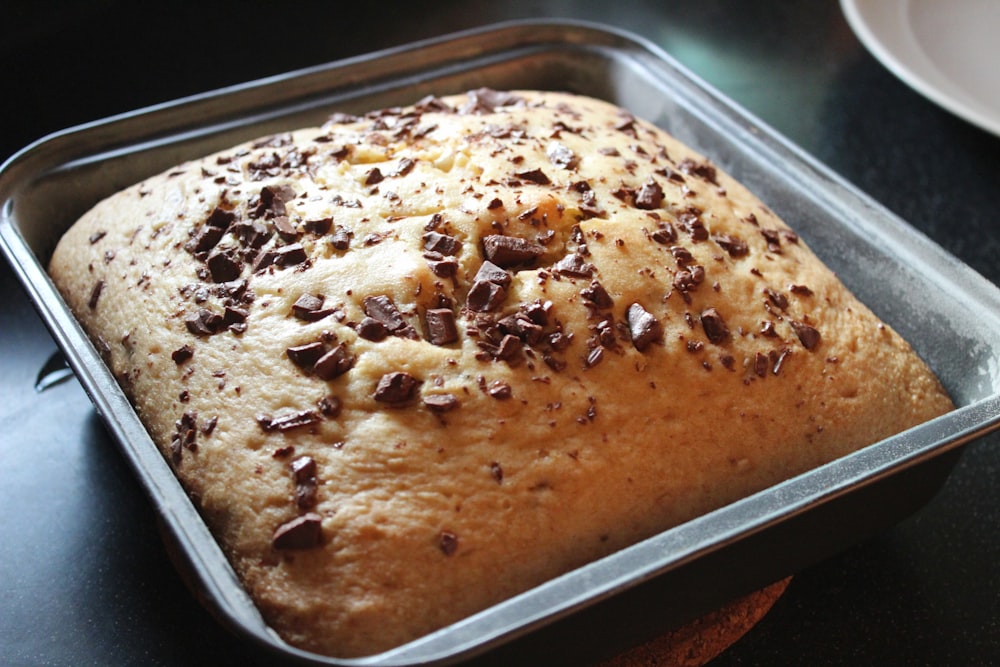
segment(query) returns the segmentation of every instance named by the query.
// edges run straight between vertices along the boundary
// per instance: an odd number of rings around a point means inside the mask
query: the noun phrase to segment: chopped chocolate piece
[[[715,234],[710,237],[727,252],[731,257],[735,258],[744,256],[748,254],[749,250],[747,243],[743,240],[728,234]]]
[[[322,517],[315,513],[309,512],[284,523],[276,529],[272,537],[272,547],[277,550],[303,550],[318,547],[322,542]]]
[[[575,170],[579,163],[579,158],[570,148],[559,142],[553,141],[548,144],[546,149],[546,153],[549,160],[553,165],[570,170]]]
[[[603,286],[597,281],[593,281],[589,286],[581,291],[581,295],[584,299],[593,304],[596,308],[604,310],[609,309],[613,307],[613,300]]]
[[[510,273],[488,260],[483,262],[474,279],[474,282],[490,282],[501,286],[505,288],[509,285],[512,279]]]
[[[519,104],[525,100],[521,97],[505,91],[497,91],[486,88],[481,88],[468,93],[466,102],[457,112],[464,115],[473,114],[486,114],[493,113],[497,108]]]
[[[374,185],[380,183],[384,178],[383,174],[378,167],[374,167],[366,175],[364,182],[365,185]]]
[[[781,238],[777,230],[771,229],[765,229],[760,229],[761,234],[767,242],[767,246],[770,251],[779,254],[782,252],[781,247]]]
[[[215,228],[224,230],[228,228],[232,222],[236,219],[236,215],[233,211],[228,211],[217,206],[208,217],[206,220],[206,225]]]
[[[692,253],[686,248],[682,246],[671,246],[670,251],[676,262],[682,266],[692,263],[694,260]]]
[[[327,234],[332,227],[333,221],[332,217],[326,217],[324,218],[315,219],[305,221],[304,226],[304,230],[308,233],[321,236]]]
[[[519,237],[499,235],[490,235],[483,238],[483,245],[486,258],[497,266],[506,268],[530,262],[544,253],[544,246]]]
[[[637,350],[643,351],[652,343],[660,339],[662,332],[662,326],[658,320],[638,303],[634,303],[628,307],[627,318],[629,330],[633,343]]]
[[[535,169],[515,173],[518,178],[540,185],[550,185],[551,181],[547,176],[539,167]]]
[[[813,292],[810,288],[804,285],[790,284],[788,289],[793,293],[798,295],[805,296],[812,296]]]
[[[651,237],[653,240],[663,245],[667,245],[676,241],[677,237],[676,229],[669,222],[664,222],[659,224],[656,230],[652,232]]]
[[[778,336],[777,331],[773,322],[768,320],[764,320],[766,321],[762,321],[761,326],[760,333],[764,336],[773,338]]]
[[[312,509],[316,504],[318,483],[317,476],[317,466],[315,460],[308,456],[302,456],[290,462],[295,484],[295,497],[297,506],[302,510]]]
[[[188,316],[185,320],[188,331],[198,336],[209,336],[217,333],[224,328],[224,318],[218,314],[206,309],[202,309],[197,312]]]
[[[454,342],[458,339],[458,332],[454,313],[450,309],[444,308],[438,308],[436,309],[429,309],[426,313],[426,324],[428,339],[433,345],[445,345]]]
[[[404,156],[398,163],[392,175],[395,176],[403,176],[409,173],[414,167],[416,163],[413,159]]]
[[[192,241],[185,245],[185,249],[195,254],[205,253],[213,249],[219,242],[225,234],[227,228],[206,225]]]
[[[171,357],[175,364],[180,365],[193,357],[194,351],[192,347],[186,344],[171,353]]]
[[[477,312],[489,312],[495,310],[502,304],[506,297],[506,289],[501,285],[494,282],[482,280],[477,280],[473,285],[468,294],[467,299],[467,304],[470,309]]]
[[[404,320],[401,313],[389,297],[385,295],[364,297],[363,306],[366,315],[383,324],[388,332],[397,336],[414,339],[418,338],[415,329]]]
[[[415,396],[421,382],[407,372],[391,372],[382,376],[377,385],[374,392],[374,400],[391,405],[402,405],[411,401]]]
[[[696,176],[714,185],[718,185],[716,171],[715,167],[706,162],[702,163],[697,162],[689,158],[686,158],[679,163],[678,167],[683,173]]]
[[[661,207],[664,197],[664,193],[662,187],[652,178],[641,186],[635,197],[635,206],[640,209],[647,210],[653,210]]]
[[[376,342],[384,339],[389,335],[389,331],[383,323],[371,317],[366,317],[357,325],[356,329],[359,336],[364,339]]]
[[[242,263],[231,249],[225,249],[213,253],[207,258],[206,263],[214,283],[223,283],[233,281],[239,278],[242,271]]]
[[[320,320],[328,316],[334,312],[334,308],[323,308],[325,300],[325,296],[320,294],[303,293],[292,306],[292,313],[298,319],[305,321],[312,322]]]
[[[820,332],[814,327],[802,322],[789,319],[789,323],[795,332],[802,345],[808,350],[814,350],[820,342],[821,338]]]
[[[296,265],[306,261],[307,257],[305,250],[301,244],[296,243],[286,246],[284,246],[274,251],[277,255],[273,261],[280,266],[285,267]]]
[[[495,358],[510,362],[520,358],[523,348],[520,338],[509,334],[503,337],[498,345],[495,354]]]
[[[756,352],[754,360],[754,371],[757,376],[762,378],[765,377],[769,366],[769,360],[767,355],[760,352]]]
[[[460,242],[457,238],[434,231],[427,231],[422,238],[424,244],[423,248],[427,251],[440,253],[442,255],[451,256],[456,254],[461,246]]]
[[[326,380],[331,380],[347,372],[353,365],[355,360],[348,351],[344,343],[338,345],[318,359],[312,367],[313,372],[321,379]]]
[[[585,360],[585,367],[590,368],[596,366],[603,360],[606,349],[603,345],[598,345],[590,350]]]
[[[458,260],[454,257],[446,257],[438,253],[432,252],[428,252],[423,255],[428,261],[428,265],[432,273],[441,278],[449,278],[456,275],[459,267]]]
[[[286,240],[294,239],[300,236],[300,232],[288,218],[287,216],[282,215],[276,217],[274,220],[274,225],[276,230],[281,237]]]
[[[715,344],[721,344],[729,338],[730,334],[729,330],[724,320],[715,308],[709,308],[702,311],[700,318],[702,326],[709,340]]]
[[[454,394],[447,393],[441,394],[428,394],[423,397],[423,404],[430,410],[436,412],[447,412],[459,407],[460,403],[458,399]]]
[[[495,380],[488,385],[486,389],[486,393],[493,398],[500,400],[508,399],[512,397],[512,390],[509,384],[500,380]]]
[[[337,225],[330,239],[330,243],[335,249],[343,251],[348,249],[350,245],[351,232],[341,225]]]
[[[107,235],[107,231],[103,230],[99,230],[91,234],[88,238],[89,243],[92,245],[97,243]]]
[[[329,395],[322,398],[317,401],[317,406],[323,416],[330,418],[335,418],[340,415],[342,408],[342,401],[336,396]]]
[[[779,308],[783,310],[787,309],[789,302],[787,296],[770,288],[766,288],[763,290],[770,302]]]
[[[321,341],[314,342],[292,347],[286,349],[286,353],[290,360],[297,366],[307,369],[311,369],[316,362],[325,354],[326,348]]]
[[[502,483],[504,475],[502,467],[498,462],[492,462],[490,465],[490,469],[491,475],[498,484]]]
[[[564,257],[551,267],[555,273],[577,277],[588,277],[592,276],[595,270],[594,266],[586,261],[582,255],[578,253],[574,253]]]
[[[88,307],[92,310],[96,308],[106,282],[102,279],[96,282],[93,287],[88,302]]]
[[[458,539],[456,535],[449,531],[441,531],[438,540],[439,547],[446,557],[453,555],[458,548]]]
[[[285,432],[299,427],[311,425],[319,422],[321,418],[313,410],[301,410],[303,411],[293,412],[277,417],[271,417],[267,415],[257,415],[256,420],[261,427],[266,432],[272,432],[274,431]]]

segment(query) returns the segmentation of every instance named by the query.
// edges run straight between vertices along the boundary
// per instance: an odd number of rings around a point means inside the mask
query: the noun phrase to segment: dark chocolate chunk
[[[105,237],[108,232],[104,230],[100,230],[91,234],[88,238],[89,244],[95,244]]]
[[[477,312],[488,312],[496,310],[503,302],[506,297],[506,289],[501,285],[494,282],[483,280],[476,280],[474,283],[467,296],[467,304],[470,309]]]
[[[350,354],[343,343],[338,345],[318,359],[313,366],[313,372],[320,378],[324,380],[331,380],[347,372],[353,365],[355,360]]]
[[[802,296],[812,296],[813,292],[810,288],[804,285],[793,284],[789,285],[789,291],[795,294]]]
[[[438,253],[432,252],[428,252],[423,255],[428,261],[428,265],[432,273],[441,278],[449,278],[455,276],[457,273],[459,265],[456,257],[446,257]]]
[[[570,148],[559,142],[553,141],[547,146],[546,153],[549,160],[553,165],[566,169],[575,170],[579,163],[579,158]]]
[[[769,365],[769,359],[767,355],[760,352],[756,352],[754,360],[754,372],[757,376],[762,378],[766,376]]]
[[[647,210],[653,210],[661,207],[664,197],[664,193],[662,187],[655,180],[651,179],[643,184],[635,196],[635,206],[640,209]]]
[[[102,279],[97,281],[92,288],[88,301],[88,307],[92,310],[96,308],[100,297],[103,291],[106,282]]]
[[[396,167],[392,174],[394,176],[403,176],[409,173],[415,167],[415,160],[405,157],[398,162]]]
[[[374,400],[391,405],[402,405],[408,403],[415,397],[421,382],[407,372],[391,372],[382,376],[377,385],[374,392]]]
[[[512,390],[509,384],[500,380],[495,380],[488,385],[486,389],[486,393],[493,398],[500,400],[510,399],[512,396]]]
[[[235,212],[216,207],[208,217],[206,220],[206,225],[223,230],[227,229],[236,218]]]
[[[286,240],[291,240],[299,237],[300,233],[293,223],[284,215],[275,217],[274,224],[275,229],[282,238]]]
[[[384,178],[383,174],[378,167],[374,167],[366,175],[364,182],[365,185],[374,185],[380,183]]]
[[[540,185],[550,185],[551,181],[547,176],[539,167],[535,169],[515,173],[518,178]]]
[[[663,222],[658,225],[657,229],[652,232],[651,237],[654,241],[664,245],[667,245],[676,241],[677,237],[676,229],[669,222]]]
[[[487,235],[483,240],[484,254],[489,261],[498,266],[505,268],[527,263],[544,254],[544,246],[519,237],[500,235]]]
[[[188,316],[184,321],[189,332],[198,336],[209,336],[217,333],[224,328],[224,320],[223,316],[206,309],[202,309]]]
[[[486,88],[481,88],[467,93],[467,101],[459,110],[459,114],[484,114],[493,113],[497,108],[514,105],[523,102],[523,97],[504,91],[497,91]]]
[[[356,330],[359,336],[364,339],[377,342],[383,340],[389,335],[389,331],[383,323],[371,317],[366,317],[357,325]]]
[[[428,340],[435,345],[445,345],[454,342],[458,339],[458,332],[454,313],[449,309],[446,308],[428,309],[425,317]]]
[[[505,288],[509,285],[512,279],[510,274],[502,268],[487,260],[483,262],[474,278],[474,282],[490,282],[501,286]]]
[[[581,296],[590,303],[599,309],[605,310],[613,307],[613,300],[603,286],[597,281],[593,281],[589,286],[581,291]]]
[[[714,185],[718,186],[716,168],[706,162],[697,162],[689,158],[685,158],[678,165],[679,170],[686,174],[696,176]]]
[[[213,253],[207,258],[206,263],[212,279],[216,283],[223,283],[233,281],[239,278],[242,271],[242,263],[236,255],[231,249],[225,249]]]
[[[434,231],[427,231],[422,238],[424,244],[423,248],[427,251],[440,253],[441,255],[450,256],[457,254],[461,244],[457,238]]]
[[[317,476],[317,466],[315,460],[308,456],[302,456],[290,462],[295,484],[295,497],[297,506],[302,510],[307,510],[316,506],[318,481]]]
[[[175,364],[180,365],[193,357],[194,352],[193,348],[188,345],[184,345],[171,353],[171,357]]]
[[[453,533],[449,531],[440,531],[438,541],[439,547],[446,557],[454,554],[458,548],[458,537]]]
[[[321,236],[327,234],[332,227],[333,221],[332,217],[326,217],[324,218],[315,219],[305,221],[304,226],[304,230],[308,233]]]
[[[279,248],[274,251],[277,255],[274,260],[274,263],[280,266],[285,267],[296,265],[306,261],[307,257],[304,247],[300,244],[297,243]]]
[[[219,242],[225,234],[227,228],[205,225],[200,232],[185,248],[195,254],[204,253],[213,249]]]
[[[286,349],[286,354],[295,365],[305,369],[311,369],[316,362],[325,354],[326,348],[321,341],[314,342],[292,347]]]
[[[585,359],[585,366],[588,368],[594,367],[603,361],[606,348],[601,345],[597,345],[589,351]]]
[[[401,313],[389,297],[385,295],[364,297],[363,308],[367,316],[383,324],[388,332],[396,336],[414,339],[418,338],[415,329],[404,320]]]
[[[423,404],[430,410],[436,412],[448,412],[460,406],[459,399],[454,395],[447,392],[442,394],[428,394],[423,397]]]
[[[261,427],[266,432],[271,432],[275,431],[284,432],[297,428],[314,424],[320,421],[321,417],[311,410],[302,410],[275,417],[271,417],[267,415],[257,415],[256,420]]]
[[[789,302],[787,296],[770,288],[765,288],[764,292],[767,296],[770,302],[779,308],[783,310],[787,309]]]
[[[342,401],[336,396],[328,395],[318,400],[317,405],[322,415],[328,418],[335,418],[340,415],[342,408]]]
[[[658,320],[638,303],[634,303],[628,307],[627,318],[629,330],[633,343],[637,350],[643,351],[652,343],[660,339],[662,332],[662,326]]]
[[[727,234],[715,234],[710,237],[727,252],[731,257],[735,258],[744,256],[748,254],[749,250],[747,243],[743,240],[734,236]]]
[[[789,320],[789,323],[795,332],[802,345],[808,350],[813,350],[819,345],[821,338],[820,332],[814,327],[803,322],[793,320]]]
[[[595,269],[593,265],[587,262],[581,254],[577,253],[573,253],[564,257],[551,267],[555,273],[577,277],[589,277],[594,274]]]
[[[328,316],[334,312],[334,308],[323,308],[326,296],[319,294],[303,293],[292,306],[292,313],[298,319],[305,321],[312,322],[320,320]]]
[[[330,243],[335,249],[343,251],[348,249],[350,245],[350,240],[351,234],[349,230],[341,225],[337,225],[330,239]]]
[[[272,537],[272,545],[275,550],[303,550],[318,547],[322,541],[322,517],[315,513],[309,512],[284,523],[276,529]]]
[[[724,320],[715,308],[709,308],[702,311],[700,318],[702,326],[709,340],[715,344],[721,344],[729,338],[730,334],[729,330]]]

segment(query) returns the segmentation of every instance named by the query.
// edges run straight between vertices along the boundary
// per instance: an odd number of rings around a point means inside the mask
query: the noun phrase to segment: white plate
[[[849,24],[863,44],[887,67],[911,87],[943,107],[988,131],[1000,136],[1000,0],[841,0],[841,6]]]

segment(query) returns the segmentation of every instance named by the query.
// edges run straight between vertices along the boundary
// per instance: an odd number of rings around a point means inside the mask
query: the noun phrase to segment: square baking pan
[[[923,505],[944,483],[965,443],[1000,426],[1000,290],[693,76],[655,46],[630,34],[580,22],[522,21],[483,28],[298,71],[131,112],[50,135],[19,152],[0,167],[0,246],[159,514],[167,546],[196,596],[226,627],[280,659],[296,664],[389,666],[449,664],[470,660],[480,664],[583,663],[614,653],[818,561],[897,522]],[[402,647],[362,659],[334,659],[291,648],[266,626],[196,510],[44,271],[59,236],[84,212],[105,196],[176,164],[257,137],[323,122],[333,111],[357,113],[485,86],[497,89],[566,90],[609,100],[664,128],[741,181],[782,217],[867,305],[905,337],[936,372],[958,407],[955,411],[622,550]]]

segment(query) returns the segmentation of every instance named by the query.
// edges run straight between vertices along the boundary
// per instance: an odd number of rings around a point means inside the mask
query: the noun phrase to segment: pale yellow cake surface
[[[51,276],[115,372],[148,429],[196,502],[268,622],[292,645],[336,656],[371,654],[403,643],[647,536],[941,414],[952,407],[936,379],[894,330],[877,320],[764,204],[702,157],[653,126],[601,101],[558,93],[478,91],[356,117],[335,116],[325,125],[242,145],[146,180],[98,204],[65,235],[52,258]]]

